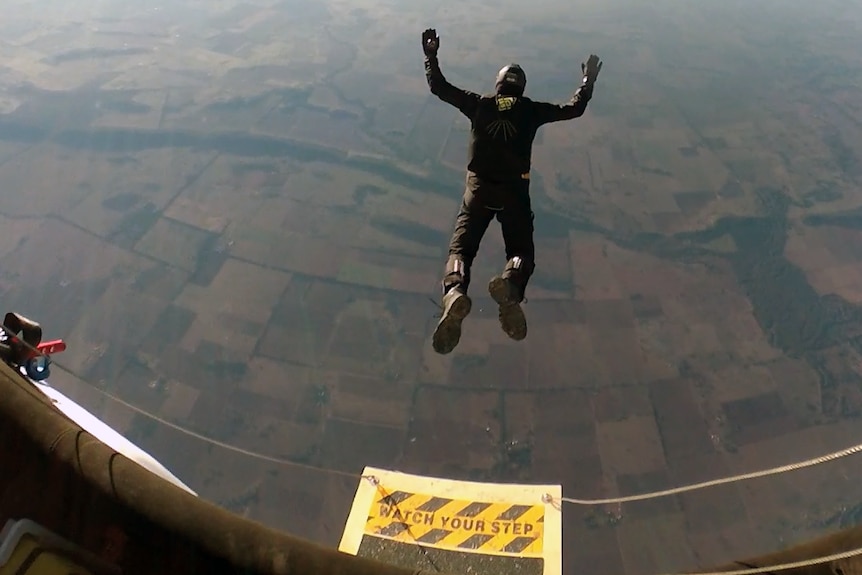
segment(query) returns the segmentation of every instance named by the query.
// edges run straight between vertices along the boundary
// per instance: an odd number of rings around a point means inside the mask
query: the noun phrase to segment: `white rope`
[[[665,490],[603,499],[577,499],[569,497],[554,498],[549,494],[542,498],[546,503],[561,501],[578,505],[603,505],[611,503],[627,503],[631,501],[642,501],[646,499],[656,499],[695,490],[778,474],[814,466],[862,452],[862,443],[823,456],[773,468],[701,482]],[[295,465],[301,467],[315,467],[307,464],[301,464],[285,459],[241,448],[223,441],[217,440],[162,418],[130,403],[98,387],[90,386],[98,393],[130,410],[140,414],[176,431],[222,448],[257,459],[285,465]],[[338,475],[362,476],[353,473],[337,471]]]
[[[542,499],[546,502],[560,501],[580,505],[594,505],[611,504],[653,499],[690,491],[767,476],[814,466],[862,452],[862,443],[848,448],[811,459],[774,468],[687,485],[659,491],[621,497],[589,500],[564,497],[557,499],[548,494]],[[294,465],[302,467],[315,467],[305,464],[299,464],[290,460],[248,450],[204,435],[167,420],[127,402],[112,394],[95,386],[90,387],[103,396],[176,431],[196,438],[207,443],[257,459],[279,464]],[[338,474],[360,477],[359,474],[337,471]]]
[[[629,496],[591,500],[563,497],[559,499],[564,502],[581,505],[594,505],[624,503],[634,501],[653,499],[705,488],[778,474],[814,466],[862,452],[862,443],[854,446],[818,457],[803,461],[764,470],[711,480],[679,487]]]
[[[622,503],[653,499],[705,488],[778,474],[814,466],[862,452],[862,444],[858,444],[845,449],[803,461],[763,470],[657,491],[621,497],[598,499],[579,499],[567,497],[555,498],[546,493],[542,501],[549,503],[556,503],[560,501],[573,504],[590,506],[597,505]],[[196,438],[202,441],[257,459],[279,464],[292,465],[303,467],[315,467],[306,464],[302,464],[286,459],[248,450],[204,435],[167,420],[127,402],[103,389],[91,385],[93,390],[111,400],[118,403],[131,410],[179,432]],[[333,470],[328,470],[343,475],[362,477],[358,474]]]
[[[793,562],[767,566],[728,571],[712,572],[699,572],[685,573],[663,574],[661,575],[755,575],[771,573],[778,571],[808,567],[836,561],[844,560],[862,555],[862,547],[851,550],[835,554]]]

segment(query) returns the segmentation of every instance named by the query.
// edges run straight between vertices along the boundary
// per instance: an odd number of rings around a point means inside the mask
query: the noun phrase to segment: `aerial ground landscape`
[[[854,2],[724,2],[543,0],[531,2],[332,0],[177,1],[157,3],[8,1],[0,27],[0,295],[3,307],[37,319],[48,336],[67,340],[51,382],[156,456],[204,498],[263,523],[336,547],[364,465],[463,479],[561,484],[567,497],[595,499],[653,491],[811,458],[862,442],[862,39],[862,10]],[[491,225],[473,270],[473,309],[456,352],[439,357],[430,346],[448,240],[463,189],[468,122],[427,92],[423,70],[420,32],[434,25],[440,33],[442,72],[459,87],[489,92],[497,69],[514,60],[524,66],[533,99],[565,102],[580,80],[580,63],[595,52],[605,64],[584,117],[543,128],[535,144],[531,193],[536,214],[537,271],[527,293],[528,339],[513,343],[501,330],[485,282],[506,264],[498,224]],[[862,521],[862,462],[857,457],[791,473],[644,502],[563,508],[564,571],[571,574],[679,572],[779,548]]]

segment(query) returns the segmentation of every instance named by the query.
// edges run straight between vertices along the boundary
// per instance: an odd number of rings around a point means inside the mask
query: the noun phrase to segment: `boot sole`
[[[460,340],[462,328],[462,322],[466,316],[470,313],[472,305],[470,298],[466,295],[460,295],[452,304],[439,322],[435,330],[433,337],[433,346],[436,352],[442,354],[448,354],[456,347]]]
[[[492,299],[499,305],[499,321],[504,332],[512,339],[518,341],[523,340],[527,334],[527,324],[525,316],[519,303],[513,299],[510,287],[507,280],[499,276],[492,279],[489,283],[488,289]]]

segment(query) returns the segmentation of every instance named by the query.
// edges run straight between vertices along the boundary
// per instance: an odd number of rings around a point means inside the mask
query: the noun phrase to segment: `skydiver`
[[[515,62],[504,67],[497,73],[494,95],[481,95],[455,87],[442,75],[437,58],[440,41],[435,29],[426,29],[422,35],[426,79],[432,94],[456,108],[472,122],[465,190],[449,246],[449,254],[442,282],[442,316],[433,334],[433,347],[438,353],[448,354],[457,346],[461,335],[461,323],[471,310],[472,303],[467,293],[470,281],[470,269],[488,225],[496,217],[502,229],[507,261],[503,273],[489,280],[488,291],[499,307],[498,317],[503,331],[513,340],[522,341],[527,335],[527,322],[521,306],[528,282],[535,269],[534,226],[529,192],[532,144],[539,127],[547,123],[577,118],[583,115],[592,96],[594,83],[603,65],[598,56],[592,55],[582,65],[582,83],[568,103],[560,105],[535,101],[523,96],[527,80],[523,69]]]

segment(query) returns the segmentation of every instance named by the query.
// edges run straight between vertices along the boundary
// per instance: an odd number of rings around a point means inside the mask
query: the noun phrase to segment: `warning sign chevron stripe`
[[[438,548],[494,554],[508,554],[520,556],[542,556],[543,542],[544,505],[514,505],[507,503],[496,503],[458,500],[401,491],[396,491],[389,493],[381,492],[372,504],[365,527],[365,534]]]

